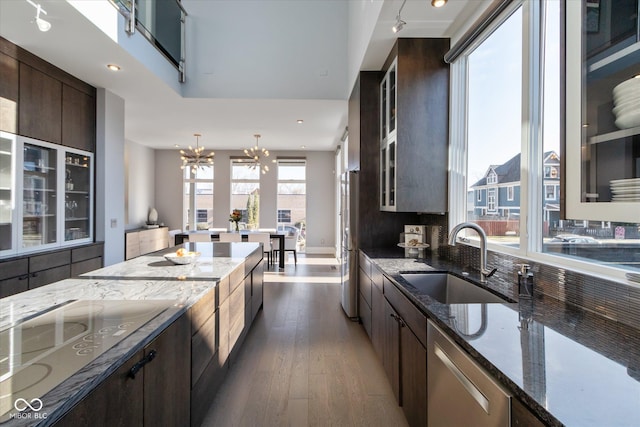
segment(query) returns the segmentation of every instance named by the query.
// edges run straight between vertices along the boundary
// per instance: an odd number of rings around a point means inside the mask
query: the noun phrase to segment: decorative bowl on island
[[[200,256],[200,252],[194,252],[186,251],[183,249],[179,249],[178,251],[164,255],[165,259],[175,264],[180,265],[184,265],[192,263]]]

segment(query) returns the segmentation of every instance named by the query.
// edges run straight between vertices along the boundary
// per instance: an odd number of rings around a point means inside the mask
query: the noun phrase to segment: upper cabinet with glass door
[[[566,215],[568,219],[588,219],[637,223],[640,216],[640,23],[638,0],[584,0],[566,2],[567,37],[566,44]]]
[[[16,197],[15,190],[15,168],[16,136],[5,132],[0,132],[0,255],[14,251],[17,245],[17,235],[14,230],[13,224],[16,219],[15,212],[15,201]]]
[[[395,197],[395,177],[396,125],[396,102],[397,98],[396,83],[396,77],[397,59],[391,65],[385,75],[381,83],[380,90],[380,133],[381,137],[380,146],[380,204],[381,210],[385,210],[394,211],[396,208]]]
[[[6,133],[1,133],[0,138],[0,226],[2,233],[0,239],[0,256],[7,256],[38,251],[78,243],[92,242],[93,236],[93,156],[88,153],[33,139]]]
[[[449,49],[449,38],[402,38],[397,40],[386,60],[383,69],[385,73],[380,90],[380,209],[384,211],[441,213],[447,211],[448,128],[449,67],[444,61],[444,55]]]

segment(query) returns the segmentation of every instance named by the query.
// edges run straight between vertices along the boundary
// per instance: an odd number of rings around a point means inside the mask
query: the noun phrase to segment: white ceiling
[[[254,134],[261,133],[260,145],[273,150],[300,150],[303,144],[307,150],[333,150],[339,142],[347,122],[347,101],[353,79],[347,68],[349,11],[348,2],[363,0],[182,0],[189,15],[187,23],[187,83],[181,85],[171,76],[163,80],[167,66],[154,67],[139,61],[124,48],[95,26],[65,0],[40,0],[53,29],[46,33],[39,32],[33,22],[36,10],[24,0],[0,0],[0,35],[92,85],[110,90],[125,100],[125,139],[154,148],[171,148],[195,143],[194,133],[201,133],[200,144],[209,149],[238,149],[255,143]],[[362,61],[361,70],[379,70],[396,37],[448,37],[455,33],[483,2],[476,0],[451,0],[444,8],[436,10],[425,0],[408,0],[402,11],[402,19],[408,23],[398,35],[390,31],[402,1],[385,0]],[[110,72],[104,66],[115,62],[123,68],[119,73]],[[304,119],[304,124],[297,124],[296,119]]]

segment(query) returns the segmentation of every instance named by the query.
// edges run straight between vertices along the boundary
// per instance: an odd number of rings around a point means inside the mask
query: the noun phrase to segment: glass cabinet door
[[[16,235],[13,224],[15,220],[15,158],[16,136],[11,134],[0,132],[0,254],[7,253],[15,251],[16,245]]]
[[[640,41],[638,37],[638,0],[584,0],[577,2],[567,2],[567,43],[566,52],[567,124],[566,135],[567,157],[566,199],[567,217],[573,219],[607,220],[637,223],[640,217]]]
[[[65,223],[64,230],[64,240],[69,241],[88,238],[90,236],[92,211],[91,213],[91,174],[92,168],[90,156],[84,154],[69,152],[65,152],[65,191],[64,204],[65,212],[64,219]]]
[[[23,153],[23,168],[22,248],[54,244],[58,241],[57,234],[57,150],[32,144],[24,144]]]

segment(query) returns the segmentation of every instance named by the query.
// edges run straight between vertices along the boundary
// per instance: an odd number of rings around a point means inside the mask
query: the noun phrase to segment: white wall
[[[333,252],[335,243],[335,194],[334,177],[335,157],[333,152],[307,152],[294,151],[273,153],[272,156],[306,157],[307,164],[307,252]],[[183,229],[182,208],[182,180],[180,156],[177,150],[155,150],[155,201],[159,216],[159,221],[163,222],[171,229]],[[214,227],[229,227],[228,218],[230,211],[230,156],[242,156],[241,151],[215,151],[214,203]],[[277,224],[277,171],[274,165],[271,171],[261,177],[261,193],[260,226],[266,228],[275,228]],[[130,193],[130,197],[136,197],[135,193]]]
[[[143,226],[147,220],[149,210],[155,206],[155,151],[154,149],[126,140],[124,150],[125,174],[125,229],[134,229]]]
[[[170,150],[154,150],[155,158],[155,207],[158,213],[158,222],[163,223],[168,226],[170,230],[183,228],[182,209],[182,196],[183,186],[180,155],[178,151]],[[134,193],[130,197],[137,197]]]
[[[104,242],[104,265],[107,266],[124,260],[125,188],[124,147],[125,143],[124,132],[124,100],[111,92],[104,89],[98,89],[96,103],[96,185],[96,240]]]

